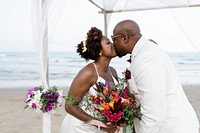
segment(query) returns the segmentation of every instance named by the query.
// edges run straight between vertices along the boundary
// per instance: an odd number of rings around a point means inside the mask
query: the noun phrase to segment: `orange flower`
[[[112,95],[114,96],[113,100],[116,102],[120,99],[119,94],[116,92],[112,91]]]
[[[114,105],[115,101],[113,100],[112,99],[109,103],[109,107],[111,107],[114,111]]]
[[[128,99],[124,99],[124,101],[122,102],[129,104],[130,104],[130,100]]]
[[[92,101],[95,99],[95,96],[90,96],[89,100]]]
[[[99,109],[102,110],[108,110],[109,108],[109,103],[103,103],[101,108]]]
[[[103,94],[106,95],[108,94],[108,87],[107,87],[103,90]]]

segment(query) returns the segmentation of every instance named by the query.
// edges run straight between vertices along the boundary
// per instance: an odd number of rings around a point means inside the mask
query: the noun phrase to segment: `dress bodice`
[[[96,88],[96,86],[94,83],[89,89],[85,96],[84,96],[82,100],[79,104],[79,107],[88,114],[94,117],[96,117],[98,116],[94,114],[94,111],[92,107],[91,107],[89,102],[88,102],[91,95],[96,96],[98,92],[93,88]],[[106,80],[99,76],[99,74],[96,66],[94,62],[93,64],[96,70],[97,75],[97,79],[96,83],[101,82],[101,83],[105,83],[106,81]],[[109,68],[109,70],[113,80],[114,84],[117,84],[118,82],[114,77],[111,72]]]

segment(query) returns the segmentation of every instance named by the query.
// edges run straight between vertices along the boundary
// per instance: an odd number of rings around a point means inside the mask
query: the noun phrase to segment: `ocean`
[[[36,86],[35,84],[39,85],[40,81],[39,66],[38,67],[36,56],[34,52],[0,52],[0,88],[5,88],[22,86]],[[81,58],[77,53],[73,52],[49,52],[49,75],[50,85],[69,86],[74,78],[81,68],[85,66],[88,62]],[[200,53],[195,53],[168,53],[173,61],[176,68],[182,84],[187,85],[196,84],[200,84]],[[112,59],[111,64],[117,71],[119,76],[125,69],[129,67],[129,63],[125,60],[129,59],[129,55],[122,58],[117,57]]]

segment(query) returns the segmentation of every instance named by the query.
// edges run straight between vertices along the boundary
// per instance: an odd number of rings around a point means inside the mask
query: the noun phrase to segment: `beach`
[[[11,88],[7,88],[3,89],[4,88],[0,89],[0,133],[41,133],[43,132],[42,125],[43,124],[42,119],[42,115],[41,113],[37,113],[29,109],[24,110],[25,103],[24,102],[25,97],[27,90],[28,89],[14,88],[16,89]],[[187,96],[197,115],[200,122],[200,85],[184,85],[184,90]],[[60,128],[63,120],[66,114],[67,114],[64,109],[64,106],[62,106],[53,114],[51,116],[52,129],[52,133],[60,133]],[[63,90],[63,95],[66,95],[67,90],[68,90],[66,86]]]

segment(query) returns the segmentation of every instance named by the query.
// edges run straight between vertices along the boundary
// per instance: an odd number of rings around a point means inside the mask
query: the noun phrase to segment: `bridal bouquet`
[[[112,82],[101,83],[101,82],[96,83],[96,87],[94,88],[97,92],[97,95],[90,95],[89,98],[89,105],[93,108],[94,114],[96,114],[101,121],[106,122],[110,122],[117,125],[125,124],[128,125],[132,125],[135,119],[139,119],[141,118],[140,109],[140,105],[136,98],[134,94],[129,93],[127,82],[127,78],[130,77],[130,71],[128,70],[124,73],[125,77],[124,78],[120,78],[118,84],[115,84]]]
[[[60,106],[62,106],[62,97],[58,90],[56,86],[53,87],[48,89],[49,90],[42,90],[44,89],[40,86],[41,87],[35,87],[31,89],[29,89],[26,95],[26,99],[25,102],[26,104],[25,109],[28,108],[35,110],[37,112],[43,112],[43,113],[47,112],[54,111]]]

